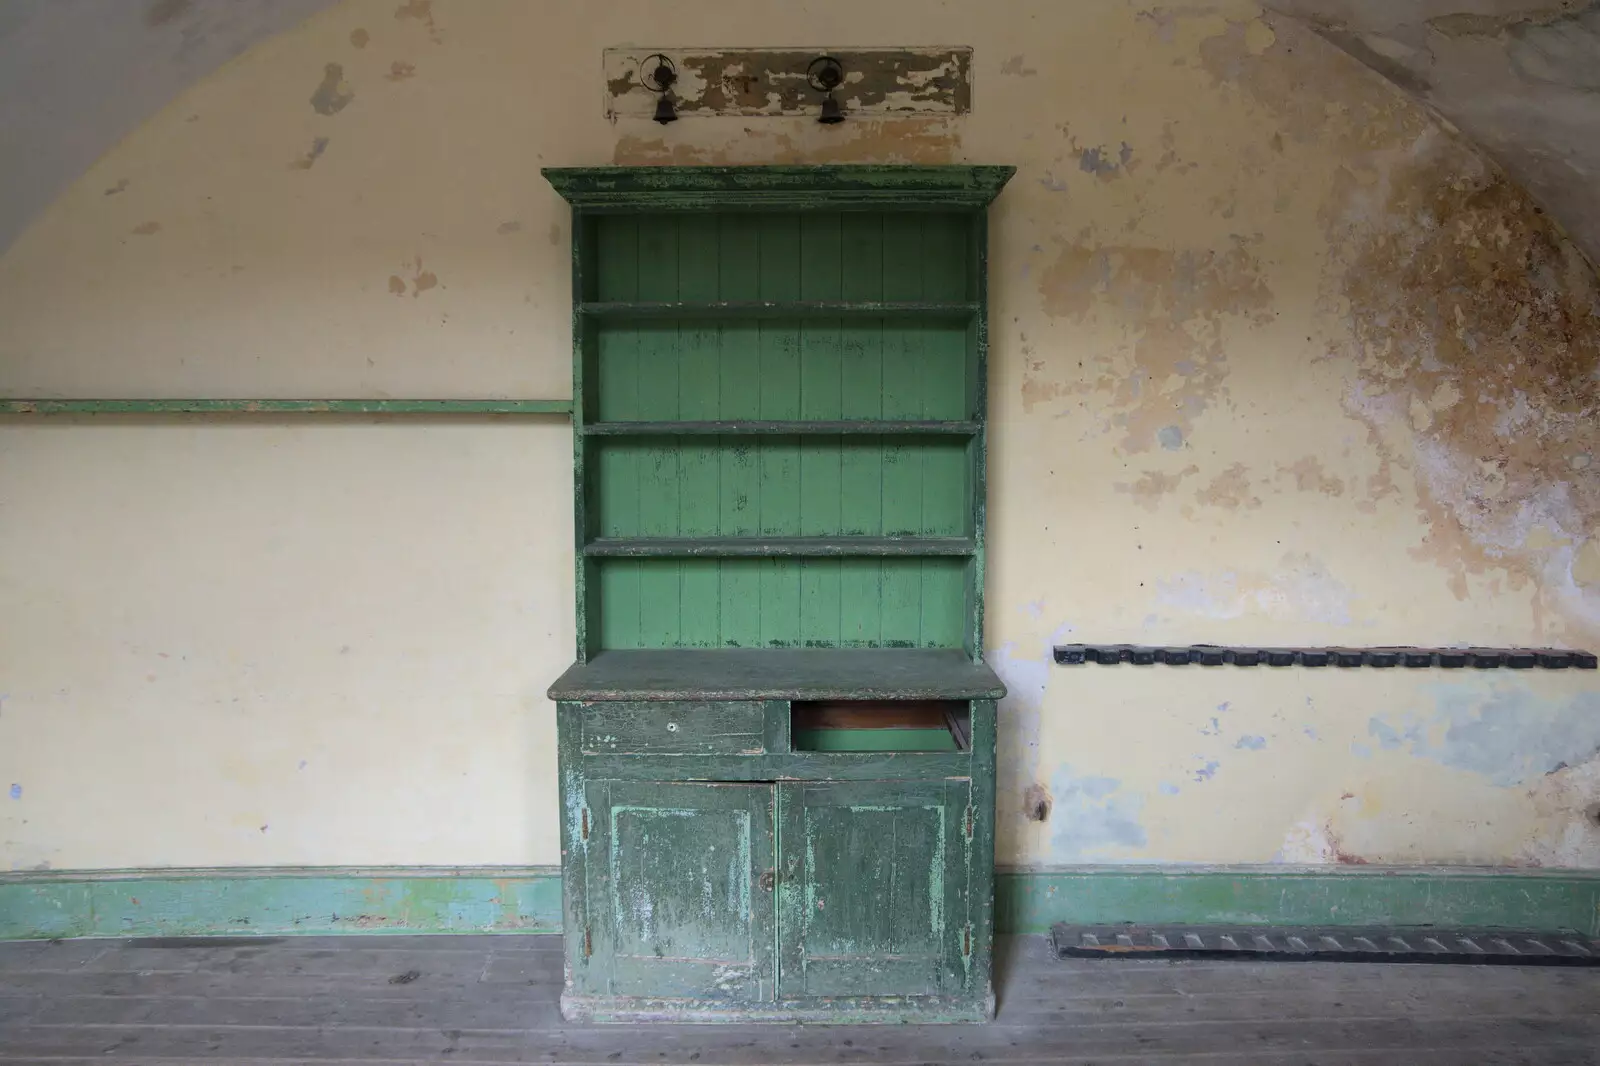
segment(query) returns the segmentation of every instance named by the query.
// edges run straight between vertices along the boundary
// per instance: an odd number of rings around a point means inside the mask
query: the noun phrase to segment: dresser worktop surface
[[[549,689],[549,698],[564,701],[623,700],[850,699],[999,699],[1006,693],[1003,683],[986,664],[973,662],[963,651],[950,649],[650,649],[602,651],[585,663],[575,663]]]

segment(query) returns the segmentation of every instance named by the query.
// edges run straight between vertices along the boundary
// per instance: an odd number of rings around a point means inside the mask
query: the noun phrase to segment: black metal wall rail
[[[1059,665],[1116,664],[1184,666],[1292,667],[1383,668],[1501,669],[1594,670],[1598,664],[1595,653],[1578,650],[1509,648],[1339,647],[1259,647],[1200,645],[1179,646],[1107,645],[1070,644],[1054,646],[1054,661]]]

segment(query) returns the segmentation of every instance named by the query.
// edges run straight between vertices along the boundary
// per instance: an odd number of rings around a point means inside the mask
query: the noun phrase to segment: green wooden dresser
[[[1013,172],[1009,167],[554,168],[544,174],[573,207],[577,662],[549,689],[559,711],[567,1018],[599,1020],[981,1021],[993,1015],[991,975],[995,704],[1005,690],[982,660],[984,523],[987,207]]]

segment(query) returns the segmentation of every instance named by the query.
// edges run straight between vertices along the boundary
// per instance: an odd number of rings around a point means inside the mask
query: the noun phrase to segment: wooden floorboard
[[[0,1062],[76,1063],[122,1061],[150,1066],[205,1061],[253,1065],[414,1062],[703,1065],[867,1063],[895,1066],[929,1063],[1245,1063],[1261,1066],[1365,1064],[1600,1064],[1600,970],[1404,965],[1055,959],[1042,937],[1004,940],[997,947],[1000,1016],[989,1026],[568,1026],[556,1010],[562,970],[558,938],[529,936],[231,938],[211,945],[189,939],[0,944]]]

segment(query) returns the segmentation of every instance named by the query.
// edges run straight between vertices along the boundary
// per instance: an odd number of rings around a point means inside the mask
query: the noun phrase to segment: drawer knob
[[[776,882],[776,875],[774,870],[769,869],[762,872],[758,879],[758,883],[761,889],[769,892],[773,890]]]
[[[666,727],[668,732],[676,732],[679,728],[677,723],[673,722],[668,722]]]

